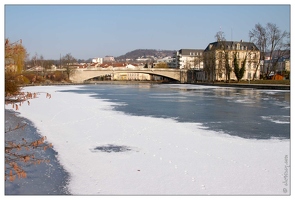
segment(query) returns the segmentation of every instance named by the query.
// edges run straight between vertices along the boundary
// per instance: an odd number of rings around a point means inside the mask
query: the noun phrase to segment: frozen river
[[[40,92],[38,98],[31,101],[30,106],[25,104],[20,107],[20,116],[31,120],[37,128],[40,134],[47,136],[48,141],[54,145],[54,150],[59,153],[57,157],[60,163],[69,174],[70,178],[68,187],[71,194],[93,195],[198,195],[229,195],[233,194],[242,195],[285,195],[290,193],[290,171],[288,165],[290,161],[290,91],[244,89],[189,85],[156,85],[146,84],[124,85],[102,85],[68,86],[52,86],[26,87],[23,91]],[[47,99],[45,93],[50,93],[53,98]]]
[[[249,89],[186,85],[157,85],[143,84],[141,85],[104,85],[103,87],[95,85],[87,86],[72,92],[81,93],[91,93],[91,96],[100,99],[105,99],[110,102],[119,103],[114,109],[122,112],[136,116],[149,116],[161,118],[171,118],[181,122],[189,122],[200,123],[204,126],[210,129],[245,138],[269,139],[273,137],[277,138],[286,139],[290,139],[290,91],[261,90]]]

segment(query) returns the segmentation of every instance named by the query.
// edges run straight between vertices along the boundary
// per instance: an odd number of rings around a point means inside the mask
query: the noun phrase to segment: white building
[[[180,49],[176,54],[176,64],[177,68],[182,69],[196,69],[198,70],[203,69],[203,51],[205,50],[199,49]]]
[[[92,63],[97,63],[102,64],[103,62],[103,58],[93,58],[92,61]]]

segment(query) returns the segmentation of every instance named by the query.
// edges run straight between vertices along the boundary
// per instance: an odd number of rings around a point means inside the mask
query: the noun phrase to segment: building
[[[93,58],[92,61],[92,63],[97,63],[102,64],[103,62],[103,58]]]
[[[272,57],[269,56],[269,53],[266,53],[265,60],[261,61],[261,74],[265,77],[272,75],[279,74],[283,74],[287,72],[290,72],[290,51],[288,50],[284,50],[286,51],[274,51]]]
[[[157,65],[162,64],[167,64],[165,65],[169,68],[176,68],[174,58],[169,56],[168,57],[160,58],[161,59],[156,59],[156,61],[157,62],[153,63],[153,67],[157,67]]]
[[[261,67],[261,72],[265,74],[274,73],[281,73],[285,71],[290,71],[290,57],[283,57],[279,59],[274,61],[272,60],[264,60],[263,64],[264,63]]]
[[[116,59],[112,56],[106,56],[103,58],[103,62],[114,62],[115,60]]]
[[[113,80],[121,80],[138,81],[142,81],[151,80],[151,76],[150,74],[140,73],[114,73],[112,79]]]
[[[245,63],[245,72],[241,80],[247,80],[258,79],[260,78],[260,68],[259,70],[260,62],[260,52],[254,43],[246,42],[242,41],[220,41],[214,42],[209,44],[204,51],[204,79],[207,81],[216,81],[237,80],[236,76],[234,72],[234,59],[236,55],[239,68]]]
[[[197,69],[195,70],[203,69],[203,49],[180,49],[180,50],[176,52],[176,67],[180,69]]]

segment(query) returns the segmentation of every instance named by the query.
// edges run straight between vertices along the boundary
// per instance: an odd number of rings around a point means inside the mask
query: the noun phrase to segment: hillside
[[[152,57],[157,58],[163,58],[168,56],[172,57],[174,52],[177,52],[174,50],[164,50],[146,49],[138,49],[127,53],[124,55],[119,56],[115,58],[116,60],[116,61],[128,59],[134,60],[138,58],[148,58]]]

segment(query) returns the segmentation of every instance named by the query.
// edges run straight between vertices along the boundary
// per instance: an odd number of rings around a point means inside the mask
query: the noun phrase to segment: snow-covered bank
[[[27,172],[28,176],[24,179],[20,179],[16,178],[13,182],[8,181],[10,180],[5,181],[5,195],[64,195],[68,194],[66,186],[69,176],[62,167],[55,156],[57,153],[52,149],[50,148],[45,151],[42,149],[36,149],[29,151],[37,157],[43,159],[50,160],[50,163],[42,163],[38,165],[30,164],[32,165],[24,165],[23,169]],[[32,126],[31,122],[27,119],[18,117],[15,113],[7,110],[5,112],[5,126],[7,130],[10,127],[16,127],[17,124],[26,124],[26,126],[23,130],[19,129],[5,134],[5,140],[9,141],[13,140],[20,141],[24,138],[28,141],[34,141],[41,138],[34,126]]]
[[[179,123],[174,120],[148,117],[129,116],[111,109],[114,103],[92,98],[87,94],[79,94],[59,91],[66,90],[75,90],[82,86],[41,86],[39,87],[27,87],[23,91],[36,92],[41,92],[37,99],[30,100],[30,106],[26,103],[19,107],[20,115],[32,121],[49,142],[53,144],[61,163],[71,176],[69,188],[72,194],[93,195],[99,194],[156,195],[204,195],[208,194],[217,195],[229,195],[233,194],[244,195],[271,195],[275,194],[280,195],[290,194],[290,144],[290,140],[247,140],[222,134],[204,129],[201,124],[185,123]],[[52,98],[46,98],[46,93],[50,93]],[[5,107],[12,110],[11,106]]]

